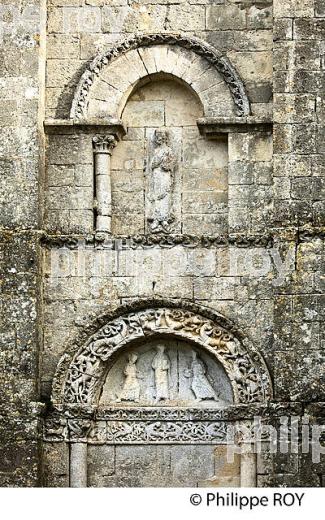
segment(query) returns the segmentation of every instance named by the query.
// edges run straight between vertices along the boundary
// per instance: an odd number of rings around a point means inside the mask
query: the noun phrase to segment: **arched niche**
[[[227,177],[228,167],[228,149],[226,136],[213,141],[206,139],[200,135],[196,122],[203,115],[203,106],[195,91],[186,83],[169,74],[160,73],[144,78],[132,91],[124,106],[121,118],[127,131],[125,138],[117,143],[112,155],[111,164],[112,218],[112,233],[120,235],[154,233],[160,232],[167,233],[207,234],[227,232],[227,211],[228,189]],[[158,146],[156,142],[157,133],[166,135],[166,144]],[[153,168],[162,161],[164,162],[164,169]],[[125,219],[126,211],[129,218]]]
[[[221,366],[229,379],[235,404],[266,403],[272,396],[272,387],[269,373],[262,357],[234,327],[231,323],[216,313],[190,304],[189,309],[178,307],[173,303],[169,306],[163,305],[152,306],[112,317],[102,326],[91,334],[85,342],[84,339],[79,346],[75,343],[73,348],[61,358],[53,383],[52,402],[56,405],[80,405],[88,407],[97,407],[108,372],[123,351],[135,342],[145,342],[160,338],[181,340],[194,345],[197,353],[206,353]]]
[[[123,110],[126,101],[138,83],[145,78],[160,73],[173,75],[191,87],[196,93],[204,108],[204,116],[247,116],[250,111],[248,98],[243,84],[236,71],[227,58],[218,53],[214,48],[197,38],[170,34],[154,34],[133,36],[118,43],[102,55],[96,57],[83,74],[77,87],[73,101],[70,115],[71,119],[89,120],[107,118],[119,118]]]

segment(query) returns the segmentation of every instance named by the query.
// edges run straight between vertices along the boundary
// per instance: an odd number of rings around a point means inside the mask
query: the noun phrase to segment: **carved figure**
[[[125,380],[124,383],[123,388],[117,402],[124,401],[131,401],[138,402],[140,394],[140,387],[138,379],[138,375],[137,371],[136,364],[138,357],[136,353],[130,353],[128,357],[128,361],[124,369]]]
[[[165,353],[165,346],[161,344],[157,346],[157,352],[152,362],[152,367],[155,372],[155,381],[156,393],[155,397],[156,401],[164,400],[169,399],[169,395],[168,374],[170,367],[170,362],[168,357]]]
[[[184,374],[188,377],[192,376],[191,388],[195,396],[198,401],[205,400],[216,400],[216,394],[210,383],[207,378],[206,373],[206,369],[203,362],[199,359],[196,352],[192,350],[192,361],[190,370]]]
[[[166,129],[155,130],[153,141],[154,149],[152,158],[149,164],[149,173],[148,196],[149,206],[147,219],[149,226],[151,232],[171,232],[171,225],[175,220],[172,209],[172,196],[174,181],[174,175],[176,167],[176,157],[172,149],[169,144],[169,133]]]

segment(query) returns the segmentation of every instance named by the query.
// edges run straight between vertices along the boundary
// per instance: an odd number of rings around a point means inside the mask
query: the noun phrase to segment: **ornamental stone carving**
[[[108,135],[98,135],[94,136],[92,140],[94,153],[106,153],[110,155],[111,155],[113,150],[116,145],[117,142],[115,136],[111,134],[106,134]]]
[[[200,357],[194,347],[189,343],[166,338],[147,340],[118,357],[109,370],[102,390],[99,404],[101,408],[119,403],[129,406],[148,406],[156,408],[162,406],[184,407],[201,406],[214,406],[219,409],[230,405],[233,401],[233,395],[230,382],[223,368],[215,358],[202,351]]]
[[[112,357],[116,356],[116,352],[135,341],[145,340],[162,335],[189,341],[216,358],[226,372],[231,384],[235,403],[241,403],[264,402],[270,399],[272,394],[271,381],[263,359],[249,344],[245,339],[237,337],[236,333],[229,330],[203,315],[179,308],[153,307],[124,315],[114,318],[89,337],[89,338],[72,357],[66,356],[59,365],[57,374],[53,384],[53,400],[54,404],[64,403],[81,404],[93,406],[97,404]],[[194,387],[199,396],[200,392],[200,383],[202,395],[208,390],[203,388],[202,379],[204,375],[204,368],[192,367],[192,372],[200,373],[201,383],[197,382]],[[169,364],[164,363],[165,370]]]

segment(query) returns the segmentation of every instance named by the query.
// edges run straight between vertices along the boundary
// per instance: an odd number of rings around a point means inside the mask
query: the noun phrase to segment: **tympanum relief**
[[[101,400],[101,405],[119,403],[119,405],[134,406],[197,406],[221,407],[225,406],[233,401],[230,383],[222,367],[203,352],[199,352],[186,342],[160,339],[135,348],[124,354],[117,360],[108,373]]]

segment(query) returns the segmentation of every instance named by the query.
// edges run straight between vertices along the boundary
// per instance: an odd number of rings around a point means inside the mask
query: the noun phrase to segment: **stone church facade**
[[[0,486],[84,487],[147,486],[325,486],[324,404],[325,400],[324,311],[324,182],[325,2],[321,0],[49,0],[7,0],[1,6],[0,160],[1,182],[1,221]]]

